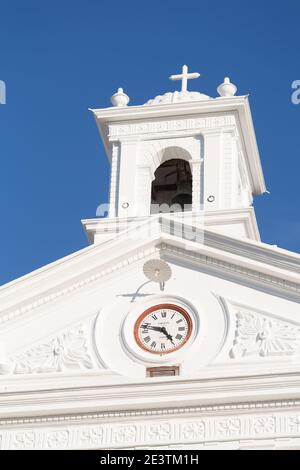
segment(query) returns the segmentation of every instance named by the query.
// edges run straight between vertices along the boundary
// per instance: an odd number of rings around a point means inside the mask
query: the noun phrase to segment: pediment
[[[255,289],[261,289],[295,301],[300,301],[300,255],[276,249],[264,244],[238,240],[185,224],[175,223],[166,217],[157,217],[121,233],[118,237],[103,244],[91,246],[35,271],[0,288],[0,325],[4,327],[10,323],[27,317],[57,302],[64,302],[67,298],[95,283],[101,283],[128,270],[141,260],[154,257],[170,260],[192,269],[205,270],[213,275],[227,277],[235,282],[250,285]]]
[[[8,360],[1,369],[7,393],[12,393],[12,403],[19,401],[19,390],[27,389],[32,401],[35,393],[47,395],[47,407],[52,410],[52,395],[59,385],[62,389],[61,396],[65,406],[66,397],[73,396],[70,408],[82,409],[83,404],[89,410],[95,393],[97,397],[97,407],[111,400],[130,408],[134,407],[143,385],[143,403],[148,403],[152,396],[150,383],[146,376],[146,368],[170,363],[159,361],[153,364],[146,356],[134,356],[129,342],[123,340],[127,330],[138,315],[153,304],[172,303],[185,306],[195,312],[197,328],[192,344],[172,360],[171,364],[180,364],[180,376],[170,385],[169,378],[158,380],[157,385],[161,386],[162,395],[154,406],[162,406],[167,396],[171,406],[172,400],[183,403],[187,387],[193,390],[195,401],[208,400],[215,389],[222,397],[232,389],[232,395],[242,400],[249,399],[259,380],[264,393],[269,393],[268,382],[271,373],[276,387],[283,387],[277,377],[288,376],[290,381],[299,371],[300,324],[296,319],[300,304],[279,296],[275,297],[269,292],[257,291],[248,285],[238,284],[224,275],[224,264],[213,267],[223,272],[223,276],[216,276],[209,267],[212,260],[201,252],[189,251],[175,242],[160,241],[153,249],[137,252],[130,263],[111,272],[106,285],[104,281],[81,285],[73,294],[48,304],[50,310],[33,310],[2,330],[2,339],[7,338],[8,346],[13,340],[18,347],[8,353]],[[163,292],[159,290],[159,285],[145,284],[142,269],[144,261],[154,256],[167,260],[174,275]],[[250,385],[246,396],[242,395],[246,381]],[[92,390],[90,397],[83,392],[87,386]],[[126,274],[126,281],[120,282],[124,277],[123,269]],[[216,390],[211,381],[219,385]],[[167,391],[170,386],[172,390],[171,396]],[[127,398],[128,389],[132,395]],[[225,290],[232,294],[225,295]]]

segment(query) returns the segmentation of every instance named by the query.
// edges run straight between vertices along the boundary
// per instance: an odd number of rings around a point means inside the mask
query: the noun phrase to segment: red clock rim
[[[182,348],[187,342],[190,338],[192,333],[193,323],[190,315],[184,308],[177,305],[171,304],[160,304],[151,307],[144,311],[135,322],[134,331],[134,337],[136,342],[141,349],[152,354],[163,355],[170,354]],[[175,310],[180,313],[184,316],[187,322],[188,326],[188,333],[186,337],[182,343],[175,348],[170,351],[160,352],[162,351],[152,351],[145,346],[140,340],[138,333],[139,328],[141,323],[142,323],[143,319],[151,313],[160,309],[171,309]]]

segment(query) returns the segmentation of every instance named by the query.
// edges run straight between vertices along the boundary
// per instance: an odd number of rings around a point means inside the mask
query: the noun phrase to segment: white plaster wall
[[[139,290],[137,297],[132,301],[135,294],[145,281],[142,269],[145,259],[137,262],[127,269],[122,269],[104,282],[96,282],[42,308],[20,321],[9,323],[7,327],[2,326],[2,339],[6,345],[8,355],[13,356],[36,343],[41,342],[74,324],[81,323],[85,325],[89,347],[92,352],[96,368],[103,367],[127,377],[145,377],[145,367],[157,364],[149,353],[147,358],[135,357],[131,349],[125,347],[122,339],[124,322],[129,314],[136,317],[151,304],[160,303],[164,301],[185,302],[191,305],[199,324],[199,330],[193,341],[173,355],[162,358],[161,364],[181,365],[181,376],[198,377],[209,365],[221,363],[231,368],[236,365],[239,369],[245,359],[231,359],[229,353],[233,344],[236,327],[236,308],[231,306],[237,304],[264,314],[298,324],[299,318],[299,304],[284,298],[274,296],[266,285],[265,292],[251,288],[251,283],[241,279],[241,285],[231,281],[225,272],[217,276],[204,270],[189,268],[188,261],[175,263],[167,256],[171,266],[173,275],[167,284],[164,293],[160,291],[158,285],[153,283],[147,284]],[[264,358],[255,355],[250,358],[250,362],[257,365],[269,363],[278,364],[279,361],[295,364],[295,357],[285,356],[284,351],[280,357]],[[97,317],[96,334],[94,330]]]

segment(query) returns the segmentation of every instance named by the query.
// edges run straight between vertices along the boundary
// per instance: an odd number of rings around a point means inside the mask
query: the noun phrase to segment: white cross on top
[[[187,84],[189,79],[195,79],[200,77],[200,74],[198,73],[188,73],[188,67],[187,65],[183,65],[182,70],[182,74],[176,75],[172,75],[168,78],[171,80],[180,80],[182,81],[181,88],[181,92],[186,92],[187,90]]]

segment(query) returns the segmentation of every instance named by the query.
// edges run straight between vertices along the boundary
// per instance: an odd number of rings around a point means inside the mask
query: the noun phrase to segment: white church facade
[[[108,216],[81,221],[91,244],[86,248],[35,271],[0,288],[0,449],[300,449],[300,255],[261,242],[252,197],[263,194],[266,190],[248,97],[237,95],[237,88],[227,78],[218,88],[219,97],[213,98],[199,92],[188,91],[187,81],[199,77],[184,66],[181,74],[169,77],[181,81],[181,91],[167,93],[139,106],[130,106],[128,97],[121,88],[112,98],[112,107],[92,110],[111,166],[109,204],[99,208],[99,216],[108,211]]]

